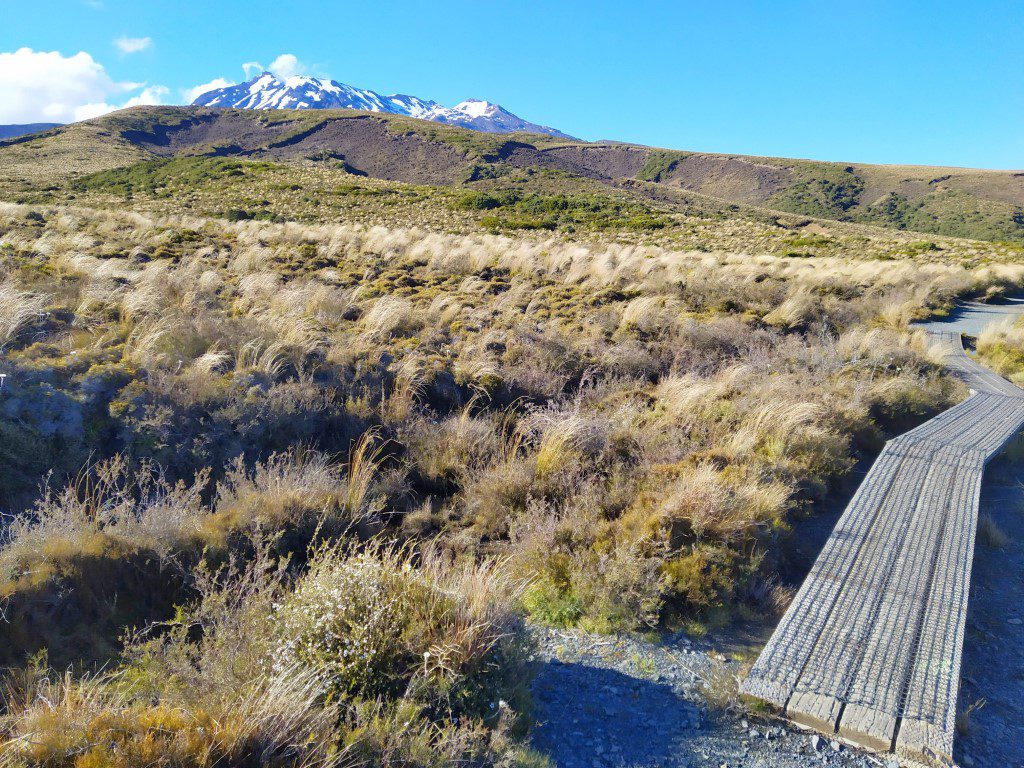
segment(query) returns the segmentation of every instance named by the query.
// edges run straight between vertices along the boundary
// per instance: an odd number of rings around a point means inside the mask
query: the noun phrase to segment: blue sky
[[[0,123],[80,117],[130,102],[180,103],[184,90],[217,78],[241,81],[245,62],[268,64],[283,54],[294,55],[303,71],[387,93],[405,92],[451,105],[470,96],[498,102],[521,116],[587,139],[609,138],[682,149],[868,162],[1024,168],[1024,3],[1017,2],[756,2],[486,2],[226,2],[222,0],[39,0],[33,3],[0,0]],[[81,86],[61,88],[49,80],[85,77]],[[59,52],[61,59],[38,57],[37,52]]]

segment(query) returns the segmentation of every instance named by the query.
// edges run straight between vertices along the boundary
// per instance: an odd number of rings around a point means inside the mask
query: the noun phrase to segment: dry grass
[[[30,209],[14,206],[2,210],[10,254],[35,253],[38,264],[8,277],[13,295],[33,297],[55,316],[35,345],[23,338],[10,349],[22,403],[43,384],[36,371],[60,370],[58,385],[92,410],[68,404],[68,435],[85,418],[99,424],[132,461],[157,461],[174,483],[209,468],[220,482],[216,510],[199,523],[200,536],[213,540],[250,524],[304,526],[327,520],[372,528],[413,515],[408,529],[440,532],[447,546],[467,554],[498,551],[529,563],[509,537],[534,500],[555,510],[565,565],[523,565],[553,573],[544,593],[559,605],[580,605],[594,627],[657,621],[665,607],[685,611],[746,599],[772,563],[752,557],[785,533],[795,507],[824,497],[854,456],[960,396],[957,386],[941,378],[905,321],[961,293],[1015,283],[1024,272],[1018,265],[970,267],[955,259],[882,262],[850,254],[794,259],[766,252],[678,251],[655,245],[568,242],[551,236],[462,235],[378,226],[227,223],[198,218],[44,208],[42,224],[24,218]],[[327,454],[350,456],[348,469],[328,465]],[[42,413],[19,415],[20,425],[54,418]],[[372,427],[377,438],[353,441]]]
[[[14,340],[27,325],[41,315],[45,307],[43,297],[24,291],[19,290],[11,280],[4,280],[0,285],[0,348],[5,344]]]
[[[978,699],[973,702],[967,703],[965,702],[957,713],[955,726],[957,733],[961,736],[965,736],[969,734],[971,730],[972,718],[973,713],[983,708],[987,703],[985,699]]]
[[[169,483],[158,470],[146,466],[136,473],[130,470],[122,455],[84,469],[71,484],[58,491],[48,489],[29,514],[14,518],[5,532],[0,553],[0,577],[8,586],[27,576],[38,582],[47,572],[44,567],[84,551],[99,550],[118,542],[168,555],[195,531],[205,510],[202,504],[202,494],[208,482],[209,470],[202,472],[193,484]]]
[[[284,563],[274,561],[264,540],[250,565],[198,570],[199,602],[179,610],[176,620],[133,636],[120,669],[92,676],[55,675],[35,666],[9,682],[2,728],[4,759],[23,766],[251,765],[311,768],[364,765],[400,766],[425,760],[432,765],[468,761],[485,766],[521,758],[542,766],[507,736],[524,703],[527,649],[515,608],[520,588],[498,562],[458,566],[436,551],[415,559],[406,551],[377,544],[361,552],[322,547],[313,557],[308,572],[293,586],[285,576]],[[325,594],[345,599],[323,601]]]
[[[122,675],[106,674],[75,679],[70,675],[37,677],[27,689],[16,693],[22,704],[5,717],[3,726],[7,739],[0,747],[9,765],[64,767],[98,765],[123,768],[154,764],[203,768],[226,764],[282,765],[297,768],[330,768],[353,763],[345,749],[337,750],[333,733],[336,713],[321,704],[319,683],[313,675],[295,669],[271,677],[261,678],[220,708],[195,710],[162,701],[154,703],[133,695]]]
[[[907,322],[964,294],[1001,290],[1024,282],[1024,266],[1004,262],[996,247],[956,243],[896,261],[878,258],[900,249],[903,235],[837,235],[825,255],[791,259],[779,253],[779,233],[750,220],[694,221],[661,242],[610,232],[606,237],[512,236],[376,224],[228,222],[186,214],[0,205],[0,317],[4,328],[0,409],[0,495],[15,514],[0,552],[12,663],[47,645],[56,664],[116,660],[124,628],[164,620],[161,632],[131,639],[117,677],[55,680],[21,698],[4,726],[19,745],[45,720],[56,750],[90,750],[81,729],[138,761],[145,742],[167,756],[193,743],[197,762],[258,742],[295,747],[275,764],[316,765],[342,756],[378,764],[531,761],[509,736],[525,710],[518,611],[543,621],[609,631],[687,622],[738,610],[780,612],[789,598],[773,578],[784,536],[834,490],[857,458],[967,394],[941,372]],[[289,741],[297,728],[319,733],[324,697],[305,689],[306,673],[326,683],[345,710],[328,750],[318,736],[301,750]],[[376,535],[400,540],[393,546],[360,546]],[[213,718],[234,735],[211,732],[204,718]],[[97,712],[111,712],[113,736]],[[52,469],[48,492],[35,492]]]
[[[976,348],[979,355],[985,364],[1018,385],[1024,384],[1024,325],[1019,321],[1015,322],[1009,320],[987,327],[978,338]]]

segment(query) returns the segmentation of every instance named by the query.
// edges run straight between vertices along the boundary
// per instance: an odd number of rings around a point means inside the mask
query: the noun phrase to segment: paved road
[[[973,390],[969,399],[887,444],[845,511],[798,594],[742,685],[744,692],[779,705],[794,722],[881,752],[894,752],[906,765],[951,766],[962,651],[983,467],[1024,424],[1024,392],[964,355],[960,332],[965,327],[975,335],[985,323],[1024,311],[1024,305],[1014,305],[1007,311],[967,306],[951,319],[925,328],[941,347],[948,366]]]

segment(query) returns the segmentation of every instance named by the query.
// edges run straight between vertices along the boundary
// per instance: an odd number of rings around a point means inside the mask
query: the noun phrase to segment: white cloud
[[[72,109],[72,116],[69,120],[65,115],[54,115],[50,116],[56,122],[74,122],[91,119],[116,110],[119,107],[103,102],[89,103],[77,106]]]
[[[11,52],[0,52],[0,123],[67,122],[88,119],[125,106],[160,103],[168,93],[166,88],[157,85],[146,87],[144,83],[114,81],[101,64],[84,51],[67,57],[59,52],[35,51],[27,47]],[[123,97],[141,89],[124,104],[118,105]]]
[[[224,78],[217,77],[209,82],[186,89],[182,89],[180,92],[182,99],[185,104],[190,104],[201,95],[211,90],[232,86],[237,84]]]
[[[300,75],[306,75],[310,69],[293,54],[286,53],[280,55],[268,66],[268,70],[279,77],[284,78]]]
[[[302,75],[311,75],[316,69],[299,60],[294,54],[285,53],[278,56],[267,66],[257,61],[246,62],[241,65],[247,81],[264,72],[270,72],[281,78],[285,78]]]
[[[138,94],[130,98],[121,108],[144,105],[160,105],[165,103],[164,98],[170,93],[170,89],[164,86],[159,85],[147,86]]]
[[[123,36],[114,41],[115,46],[124,54],[130,54],[144,51],[152,47],[152,40],[149,36],[136,38]]]
[[[106,102],[85,104],[75,108],[74,113],[74,120],[77,121],[90,119],[119,109],[147,105],[160,105],[165,103],[164,98],[171,92],[167,87],[158,85],[146,87],[138,94],[128,99],[123,105],[113,105]]]

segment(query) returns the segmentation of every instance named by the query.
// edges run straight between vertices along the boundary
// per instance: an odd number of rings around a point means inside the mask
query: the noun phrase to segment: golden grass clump
[[[980,334],[976,345],[977,353],[984,363],[1017,384],[1024,384],[1024,324],[1008,320],[988,327]]]
[[[260,679],[248,690],[214,708],[193,709],[161,701],[155,703],[133,695],[123,675],[105,674],[75,679],[69,673],[58,677],[40,676],[28,689],[17,693],[24,707],[6,716],[4,726],[9,739],[1,746],[8,764],[30,766],[130,768],[141,765],[193,766],[204,768],[226,764],[280,765],[307,768],[327,768],[352,764],[343,749],[337,749],[333,732],[335,714],[319,701],[320,686],[312,674],[290,669],[287,673]]]
[[[15,339],[19,333],[42,313],[45,307],[43,297],[21,290],[11,280],[0,281],[0,343],[4,344]]]
[[[180,609],[174,620],[130,636],[122,665],[108,672],[85,676],[55,675],[36,664],[8,681],[6,713],[0,722],[3,755],[8,764],[30,766],[130,766],[156,764],[172,766],[259,765],[315,767],[364,765],[398,766],[425,759],[432,764],[466,761],[487,765],[537,761],[510,736],[525,705],[529,648],[515,609],[521,587],[496,561],[461,566],[434,550],[413,559],[412,552],[377,542],[359,551],[325,545],[313,552],[307,572],[295,583],[286,577],[286,561],[274,561],[267,540],[254,540],[255,555],[249,565],[196,569],[199,600]]]

